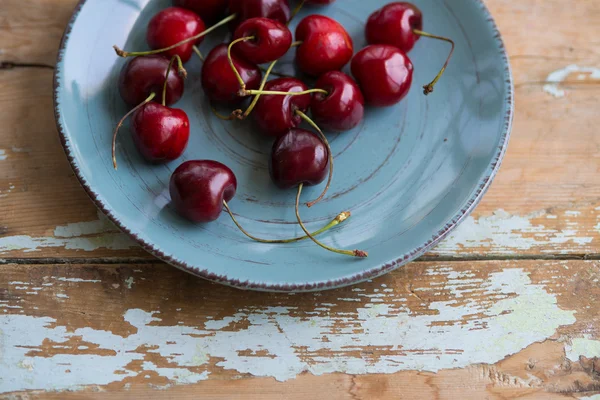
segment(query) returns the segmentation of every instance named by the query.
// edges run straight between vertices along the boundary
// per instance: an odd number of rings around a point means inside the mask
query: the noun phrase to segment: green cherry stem
[[[254,36],[247,36],[249,37],[244,37],[234,40],[229,44],[227,52],[228,60],[231,67],[240,85],[240,91],[245,91],[246,85],[237,69],[234,64],[231,54],[231,50],[234,45],[240,42],[256,39],[255,38]]]
[[[141,103],[136,106],[123,116],[116,126],[113,132],[112,145],[112,156],[113,166],[115,170],[117,170],[116,151],[116,141],[118,132],[120,128],[123,124],[126,119],[135,112],[142,107],[151,101],[156,97],[156,93],[153,92]]]
[[[303,95],[313,93],[322,93],[326,95],[330,94],[326,90],[318,88],[315,88],[297,92],[272,91],[258,90],[250,90],[240,89],[238,95],[243,97],[250,95],[273,95],[294,96]]]
[[[194,52],[199,58],[203,63],[205,59],[203,55],[199,49],[195,44],[192,48]]]
[[[300,196],[303,188],[303,184],[301,183],[299,184],[295,204],[295,211],[298,223],[307,236],[315,243],[321,247],[332,252],[344,255],[363,258],[367,257],[369,254],[365,251],[359,250],[343,250],[334,248],[326,245],[317,240],[307,229],[302,221],[299,211],[299,206]]]
[[[332,153],[329,142],[323,132],[313,120],[300,110],[296,110],[297,115],[299,115],[302,119],[308,123],[318,132],[320,137],[325,144],[329,154],[329,173],[328,180],[325,187],[323,191],[318,198],[308,203],[307,202],[307,207],[311,207],[323,199],[325,195],[329,189],[332,181],[334,164],[333,154]]]
[[[271,239],[271,240],[259,238],[250,234],[243,228],[234,215],[230,209],[226,201],[223,199],[223,205],[229,215],[234,223],[241,232],[248,237],[253,240],[261,243],[280,244],[288,243],[292,243],[304,240],[312,236],[316,236],[338,225],[344,221],[352,215],[349,211],[345,211],[339,214],[332,220],[326,225],[320,229],[312,233],[308,233],[307,235],[299,237],[288,239]]]
[[[268,78],[272,71],[272,70],[277,62],[277,60],[274,60],[269,66],[266,71],[259,88],[259,92],[263,90],[266,84]],[[259,94],[255,95],[251,103],[242,116],[242,120],[248,117],[256,105],[261,95],[262,94]]]
[[[287,24],[288,26],[294,18],[300,11],[304,5],[305,1],[306,0],[301,0],[293,11]]]
[[[206,29],[202,32],[196,35],[183,40],[175,44],[161,49],[149,50],[150,51],[132,52],[125,51],[114,45],[113,47],[118,56],[123,57],[140,56],[156,54],[171,50],[191,41],[195,41],[222,26],[235,19],[237,16],[236,14],[232,14],[222,20],[216,24]]]
[[[184,79],[187,78],[187,73],[183,66],[181,59],[179,55],[174,55],[171,59],[168,65],[168,67],[165,75],[165,79],[163,84],[162,97],[162,105],[166,107],[166,97],[168,82],[168,77],[174,62],[177,61],[178,65],[178,71],[179,75],[183,77]]]
[[[420,36],[431,38],[439,40],[445,41],[451,44],[451,49],[447,58],[443,66],[440,71],[436,76],[433,81],[428,84],[423,86],[424,94],[427,95],[433,92],[434,86],[443,74],[449,63],[455,49],[455,45],[454,41],[448,38],[431,34],[417,29],[413,29],[413,33]]]

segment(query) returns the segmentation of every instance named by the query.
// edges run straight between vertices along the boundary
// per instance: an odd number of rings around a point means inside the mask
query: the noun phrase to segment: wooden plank
[[[600,262],[596,261],[522,261],[418,262],[369,283],[333,291],[305,294],[269,294],[241,291],[201,281],[166,265],[5,265],[0,267],[0,364],[5,372],[0,376],[0,393],[20,393],[28,390],[57,391],[41,398],[125,398],[129,396],[195,398],[201,394],[209,398],[283,398],[315,398],[318,393],[331,393],[332,398],[387,399],[397,398],[434,399],[577,398],[599,392],[600,320],[596,306],[600,298]],[[68,393],[76,388],[86,393]]]

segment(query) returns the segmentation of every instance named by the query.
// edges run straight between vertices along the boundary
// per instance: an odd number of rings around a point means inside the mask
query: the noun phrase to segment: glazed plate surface
[[[268,238],[284,238],[302,234],[294,215],[295,190],[281,192],[270,182],[267,160],[272,142],[256,133],[251,121],[231,123],[213,116],[200,86],[201,62],[195,57],[186,65],[189,75],[184,96],[175,106],[188,112],[192,128],[189,146],[181,159],[165,165],[148,165],[137,153],[126,128],[122,132],[117,146],[118,172],[112,168],[110,148],[113,127],[127,110],[118,93],[117,78],[124,61],[114,54],[112,44],[127,49],[146,49],[145,31],[148,21],[157,11],[170,5],[169,0],[83,0],[75,11],[61,46],[55,79],[55,101],[57,124],[64,148],[78,178],[98,207],[149,252],[177,267],[204,278],[241,288],[274,291],[307,291],[339,287],[372,278],[392,270],[423,254],[453,229],[479,202],[497,171],[507,145],[513,112],[512,83],[509,64],[498,32],[484,4],[478,0],[413,0],[424,13],[424,29],[456,40],[455,55],[433,94],[424,97],[421,86],[431,80],[445,60],[449,44],[421,38],[409,55],[415,67],[413,85],[407,97],[397,106],[383,109],[367,109],[364,121],[356,129],[340,134],[328,134],[335,157],[335,174],[331,189],[323,202],[310,209],[302,206],[301,213],[310,230],[318,229],[342,210],[351,210],[352,218],[320,238],[327,244],[342,248],[368,250],[369,258],[361,260],[326,252],[309,241],[286,245],[269,245],[252,242],[242,235],[225,213],[212,224],[194,225],[180,218],[169,205],[168,182],[172,171],[183,161],[194,159],[213,159],[227,164],[238,177],[238,195],[229,203],[243,225],[253,234]],[[340,21],[352,35],[356,51],[366,45],[362,28],[369,14],[389,1],[339,0],[330,6],[305,8],[291,26],[310,13],[323,13]],[[224,28],[209,36],[200,46],[205,54],[217,43],[227,40],[228,30]],[[292,51],[277,69],[294,74]],[[305,189],[302,199],[309,201],[319,194],[322,186]]]

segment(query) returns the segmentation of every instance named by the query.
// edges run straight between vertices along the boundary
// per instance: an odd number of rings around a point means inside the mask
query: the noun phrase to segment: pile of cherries
[[[408,2],[393,2],[374,12],[368,19],[365,32],[369,45],[354,54],[353,41],[343,26],[331,18],[317,14],[309,15],[300,21],[293,36],[287,25],[305,4],[326,5],[336,0],[301,0],[292,12],[287,0],[173,0],[173,6],[160,11],[149,21],[146,38],[151,50],[132,52],[114,48],[120,57],[133,57],[124,65],[119,78],[120,96],[131,108],[115,128],[112,146],[113,164],[117,167],[115,146],[118,131],[127,117],[132,116],[131,131],[135,145],[144,158],[153,163],[171,162],[181,156],[187,145],[190,133],[190,123],[185,111],[170,107],[182,97],[186,72],[183,66],[195,52],[203,61],[201,79],[204,92],[211,104],[232,107],[230,115],[222,115],[212,108],[217,117],[227,120],[243,120],[251,116],[260,132],[274,139],[269,164],[271,180],[282,189],[297,188],[296,216],[305,236],[283,240],[268,240],[255,237],[245,231],[231,212],[228,203],[235,195],[237,184],[235,175],[227,166],[213,160],[194,160],[183,163],[172,174],[169,188],[173,206],[182,216],[194,222],[208,222],[216,220],[225,208],[236,226],[251,239],[266,243],[288,243],[309,238],[326,250],[357,257],[366,257],[367,253],[360,250],[343,250],[332,248],[318,241],[315,236],[343,222],[351,213],[343,212],[318,231],[309,233],[298,214],[302,186],[318,185],[327,178],[327,183],[320,197],[306,204],[310,207],[322,199],[330,185],[333,173],[333,155],[322,129],[339,132],[355,128],[363,118],[366,105],[380,107],[395,105],[406,96],[412,83],[413,65],[407,54],[421,36],[447,41],[452,47],[445,64],[432,82],[424,86],[424,94],[430,93],[446,68],[454,49],[452,40],[422,31],[423,19],[420,10]],[[277,61],[294,47],[296,52],[295,62],[306,78],[316,79],[312,88],[296,77],[283,76],[268,80]],[[232,41],[217,45],[204,58],[198,47],[205,36],[222,25],[228,25],[232,32]],[[349,62],[353,78],[340,71]],[[299,128],[304,120],[314,131]]]

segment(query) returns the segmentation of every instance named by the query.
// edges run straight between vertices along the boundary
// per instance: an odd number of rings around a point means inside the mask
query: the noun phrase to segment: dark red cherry
[[[362,92],[367,103],[374,106],[389,106],[399,102],[408,92],[412,82],[413,66],[410,60],[406,54],[397,48],[389,45],[371,45],[366,47],[357,53],[352,60],[351,67],[352,73],[360,85]]]
[[[204,21],[212,23],[215,22],[224,15],[228,4],[228,0],[173,0],[173,5],[191,10],[200,16]]]
[[[309,131],[303,129],[295,128],[290,130],[275,142],[272,149],[269,165],[270,174],[273,181],[277,186],[283,189],[297,187],[301,182],[305,185],[316,185],[320,183],[326,178],[329,168],[329,154],[326,146],[318,136]]]
[[[209,160],[195,160],[185,162],[178,167],[171,176],[169,188],[172,202],[179,214],[193,222],[208,222],[216,220],[222,212],[224,201],[228,202],[234,197],[237,187],[237,180],[232,170],[220,162]]]
[[[168,47],[198,34],[205,30],[205,25],[201,18],[194,12],[184,8],[178,7],[169,7],[159,12],[150,20],[147,31],[146,38],[151,50],[160,49]],[[194,42],[188,42],[168,51],[161,53],[168,58],[178,54],[184,63],[189,60],[192,54],[194,44],[200,43],[203,39],[203,37]]]
[[[422,30],[423,24],[422,12],[415,5],[405,2],[394,2],[386,5],[372,14],[368,19],[365,30],[367,40],[369,44],[388,44],[396,47],[407,53],[411,50],[420,36],[414,33],[414,29]]]
[[[134,113],[132,123],[132,134],[133,140],[137,148],[144,158],[151,162],[162,162],[176,160],[184,151],[188,142],[190,130],[190,124],[186,113],[182,110],[167,107],[155,102],[149,102]]]
[[[311,98],[311,94],[305,94],[301,95],[290,96],[278,95],[261,95],[253,112],[254,118],[261,132],[268,136],[278,137],[284,135],[292,128],[299,126],[302,120],[300,116],[296,113],[296,109],[305,113],[310,104]],[[308,89],[306,85],[298,79],[294,78],[277,78],[266,83],[264,90],[290,92],[300,92]]]
[[[262,17],[275,20],[281,23],[285,24],[289,21],[290,15],[290,9],[288,0],[229,0],[229,11],[236,14],[237,18],[232,22],[231,26],[233,30],[242,22],[251,18]]]
[[[206,95],[211,101],[233,105],[238,103],[244,98],[237,95],[240,88],[239,83],[229,63],[227,53],[228,46],[225,44],[220,44],[214,48],[207,56],[203,64],[201,77],[202,81],[202,85]],[[256,65],[249,62],[243,59],[232,52],[232,59],[235,66],[246,85],[247,90],[253,90],[259,88],[262,75],[260,68]]]
[[[312,76],[319,76],[326,72],[334,70],[339,70],[351,60],[353,52],[353,43],[351,38],[343,26],[336,21],[326,16],[313,14],[306,17],[297,26],[295,34],[296,40],[303,43],[297,47],[296,61],[301,71]]]
[[[238,39],[246,37],[254,37],[254,39],[243,41],[236,44],[234,48],[236,53],[248,61],[257,64],[272,62],[282,57],[289,49],[293,40],[292,35],[287,26],[275,20],[259,17],[249,19],[241,23],[235,31],[234,35],[234,39]]]
[[[337,131],[343,131],[351,129],[358,125],[364,116],[364,99],[361,91],[353,79],[344,73],[339,71],[331,71],[321,76],[314,87],[326,90],[328,94],[318,92],[314,94],[311,103],[311,111],[313,119],[322,129]]]
[[[129,106],[133,107],[141,103],[152,93],[159,95],[162,92],[166,74],[169,64],[169,60],[161,55],[150,55],[132,58],[126,62],[121,71],[118,84],[120,94],[123,99]],[[171,105],[178,101],[182,96],[184,89],[184,79],[178,75],[177,69],[174,65],[170,70],[167,84],[166,101],[166,105]]]

